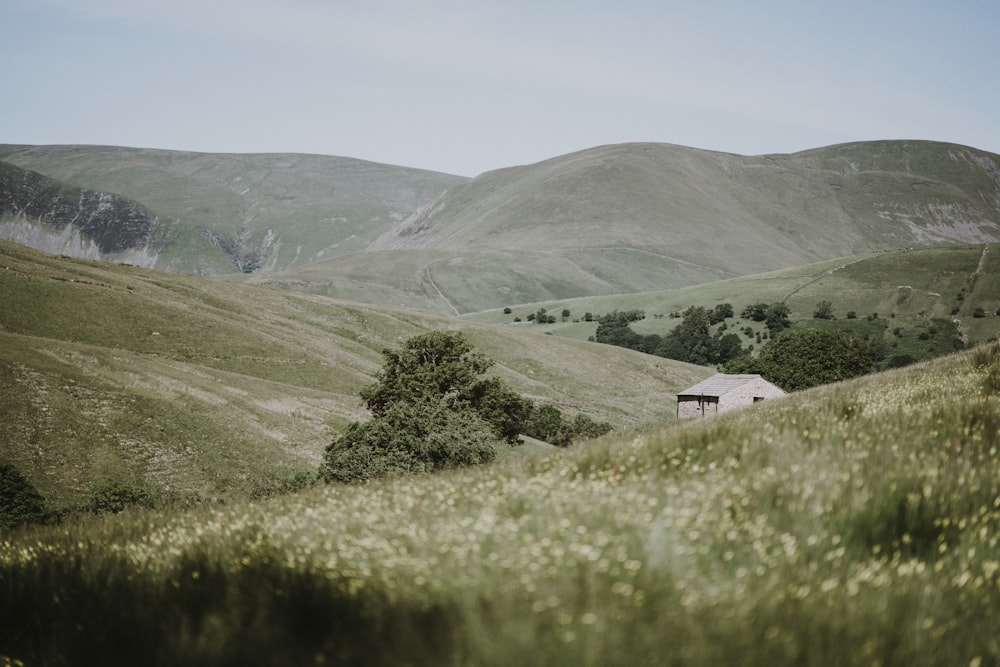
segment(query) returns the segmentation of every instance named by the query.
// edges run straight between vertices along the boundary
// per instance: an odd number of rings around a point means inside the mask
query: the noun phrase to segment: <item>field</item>
[[[787,155],[745,157],[656,144],[611,145],[467,179],[340,158],[297,155],[231,156],[95,147],[0,146],[0,157],[78,186],[131,196],[160,219],[151,259],[170,272],[48,255],[0,239],[0,665],[123,665],[908,665],[1000,666],[1000,273],[997,156],[972,149],[928,142],[864,142]],[[459,332],[496,364],[488,371],[527,399],[612,424],[611,434],[563,449],[532,439],[475,468],[353,485],[321,484],[315,476],[325,448],[349,423],[368,417],[358,392],[378,377],[384,352],[428,331]],[[813,389],[705,421],[677,423],[673,396],[716,370],[590,342],[600,314],[643,309],[636,333],[666,335],[690,306],[734,305],[734,316],[714,325],[759,350],[771,337],[765,325],[740,315],[748,304],[786,303],[793,329],[838,327],[864,336],[883,373]],[[17,472],[44,498],[46,513],[11,494]],[[17,510],[38,524],[6,529]],[[107,488],[132,498],[117,511]],[[527,323],[543,307],[556,323]],[[834,319],[813,316],[828,301]]]
[[[543,302],[515,307],[508,313],[495,309],[465,316],[467,320],[496,324],[513,324],[515,317],[523,321],[540,307],[555,315],[570,310],[570,317],[544,326],[530,325],[534,329],[582,340],[594,335],[599,315],[614,311],[643,310],[648,317],[631,328],[642,334],[665,334],[680,321],[667,315],[682,312],[691,305],[711,308],[720,303],[733,303],[737,317],[725,324],[740,331],[749,326],[754,332],[742,340],[744,346],[761,343],[754,338],[767,330],[764,325],[737,316],[747,304],[782,302],[789,306],[792,328],[836,327],[883,341],[886,355],[908,355],[915,359],[933,358],[953,351],[956,336],[969,346],[995,339],[1000,332],[997,314],[1000,304],[1000,257],[990,244],[855,255],[781,271],[730,279],[682,289]],[[829,301],[833,308],[834,320],[818,320],[812,317],[818,302]],[[584,321],[587,312],[593,316],[593,321]]]
[[[372,382],[382,363],[382,349],[398,347],[404,339],[432,330],[461,330],[481,352],[498,362],[491,371],[527,397],[556,403],[570,415],[581,412],[619,427],[672,418],[674,393],[712,373],[710,369],[521,329],[490,327],[417,313],[334,301],[319,297],[112,264],[50,256],[0,240],[0,463],[12,463],[57,508],[71,508],[85,501],[95,485],[116,484],[142,489],[168,505],[229,501],[277,491],[301,475],[315,473],[324,448],[348,422],[368,417],[357,392]]]
[[[703,422],[636,429],[571,449],[444,475],[421,476],[356,486],[324,486],[269,500],[172,513],[136,512],[7,535],[0,547],[0,653],[12,664],[277,664],[543,665],[732,664],[755,665],[998,665],[1000,657],[1000,346],[990,345],[918,365],[821,388]]]

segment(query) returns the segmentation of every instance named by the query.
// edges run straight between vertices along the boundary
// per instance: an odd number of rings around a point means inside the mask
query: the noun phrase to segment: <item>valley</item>
[[[918,140],[836,145],[789,155],[742,156],[660,144],[607,145],[469,179],[345,158],[299,155],[218,155],[113,147],[0,145],[0,493],[0,589],[0,664],[748,664],[996,664],[1000,659],[995,623],[1000,614],[1000,251],[1000,156],[967,147]],[[610,424],[610,433],[562,448],[534,439],[504,448],[492,463],[351,483],[323,483],[316,473],[331,442],[369,416],[362,390],[382,377],[384,361],[416,336],[436,332],[459,334],[494,363],[487,372],[525,400]],[[677,423],[675,395],[718,370],[593,341],[602,315],[641,311],[627,326],[639,336],[666,336],[691,309],[727,311],[706,332],[733,335],[756,355],[778,334],[757,312],[780,304],[790,333],[837,329],[863,339],[878,372],[809,389],[718,417]]]

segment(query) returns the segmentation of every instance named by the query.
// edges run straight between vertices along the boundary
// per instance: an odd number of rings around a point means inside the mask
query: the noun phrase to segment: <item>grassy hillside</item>
[[[541,308],[557,315],[568,309],[571,317],[549,325],[529,325],[532,329],[583,340],[594,334],[597,323],[583,321],[588,312],[594,317],[617,310],[645,310],[647,318],[631,327],[641,334],[665,334],[680,321],[668,316],[695,305],[712,309],[719,303],[732,303],[738,316],[727,321],[727,327],[741,330],[750,326],[752,333],[743,337],[743,345],[761,345],[756,336],[767,330],[760,324],[738,317],[747,304],[785,302],[790,308],[793,327],[838,327],[885,341],[887,355],[906,354],[921,360],[952,352],[955,335],[971,346],[1000,336],[1000,258],[994,244],[857,255],[776,272],[730,279],[682,289],[638,294],[548,301],[514,307],[509,314],[498,308],[465,317],[474,321],[511,325]],[[816,320],[813,315],[819,302],[831,302],[835,320]],[[852,310],[856,318],[847,319]]]
[[[315,471],[326,443],[349,421],[365,417],[357,391],[373,380],[382,363],[381,350],[432,329],[462,329],[477,348],[498,362],[494,371],[521,393],[622,426],[671,416],[675,391],[709,374],[710,370],[523,330],[463,323],[411,312],[335,302],[320,297],[236,285],[198,277],[51,256],[0,240],[0,461],[13,463],[57,507],[79,503],[97,484],[113,482],[144,487],[166,501],[227,500],[277,489],[300,473]]]
[[[352,487],[324,487],[270,501],[171,514],[140,513],[19,534],[0,544],[0,648],[25,663],[208,664],[339,662],[348,664],[579,665],[992,665],[1000,662],[1000,459],[1000,348],[993,346],[917,366],[805,392],[707,421],[637,431],[530,461]]]
[[[373,239],[452,186],[468,180],[461,177],[340,157],[291,154],[212,154],[102,146],[26,146],[0,145],[0,159],[83,188],[120,194],[140,203],[160,219],[164,238],[154,265],[161,269],[191,273],[214,274],[238,271],[237,260],[259,255],[260,270],[286,269],[320,259],[364,249]]]
[[[434,203],[383,236],[368,249],[380,254],[324,263],[299,282],[300,288],[330,292],[365,262],[378,266],[391,284],[404,249],[407,257],[401,271],[431,281],[454,310],[463,313],[538,301],[673,289],[879,250],[975,243],[996,240],[1000,234],[1000,157],[967,147],[929,142],[868,142],[824,148],[797,154],[748,157],[659,144],[628,144],[600,147],[526,166],[491,172],[450,190]],[[416,261],[424,270],[411,270]]]
[[[451,315],[556,299],[662,291],[803,265],[856,254],[910,247],[937,247],[994,241],[1000,234],[1000,156],[963,146],[921,141],[886,141],[838,145],[790,155],[742,156],[660,144],[627,144],[599,147],[534,164],[487,173],[474,180],[342,158],[301,155],[216,155],[105,147],[57,146],[0,146],[0,159],[82,187],[123,194],[141,204],[158,218],[156,268],[193,273],[254,273],[250,281],[345,299]]]

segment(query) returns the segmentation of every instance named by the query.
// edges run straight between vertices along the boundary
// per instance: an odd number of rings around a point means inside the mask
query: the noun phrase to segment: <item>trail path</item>
[[[984,246],[975,274],[979,276],[982,272],[989,248],[989,244],[984,244]]]
[[[972,275],[975,278],[971,281],[969,297],[976,287],[976,280],[982,273],[989,249],[989,244],[985,243],[976,269]],[[957,315],[953,315],[952,320],[956,326],[960,337],[963,343],[968,343],[968,329],[961,318]]]
[[[726,275],[733,276],[739,276],[740,274],[718,268],[695,263],[648,250],[630,247],[620,246],[606,247],[582,248],[569,251],[575,253],[593,250],[624,251],[632,252],[649,255],[672,261],[677,263]]]
[[[837,267],[827,270],[815,278],[807,282],[800,285],[786,295],[781,299],[781,303],[786,303],[787,300],[802,290],[830,275],[851,265],[870,258],[870,256],[866,256],[845,263]]]
[[[460,316],[461,314],[457,308],[454,305],[445,295],[435,282],[431,274],[431,269],[433,265],[444,260],[437,260],[430,263],[425,267],[425,277],[427,281],[434,290],[440,299],[445,303],[455,316]]]

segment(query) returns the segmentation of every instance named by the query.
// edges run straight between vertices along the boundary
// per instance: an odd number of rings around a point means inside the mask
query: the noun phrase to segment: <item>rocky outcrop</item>
[[[37,247],[31,240],[67,238],[71,254],[92,255],[94,250],[101,256],[110,255],[133,254],[138,250],[148,255],[157,231],[158,219],[133,201],[112,193],[89,191],[58,182],[39,173],[0,162],[0,215],[5,220],[1,232],[13,240]],[[81,249],[79,253],[71,251],[77,247]]]

